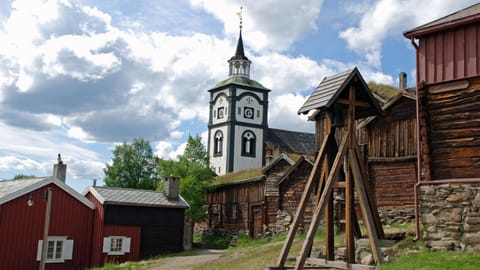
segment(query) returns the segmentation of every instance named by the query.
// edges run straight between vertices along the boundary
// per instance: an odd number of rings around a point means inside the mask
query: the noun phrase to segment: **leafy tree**
[[[28,179],[35,178],[37,177],[34,175],[18,174],[14,176],[12,180],[24,179]]]
[[[164,179],[169,176],[174,176],[180,178],[180,192],[183,198],[189,203],[190,207],[187,211],[186,215],[194,222],[205,220],[206,215],[203,209],[205,202],[206,193],[210,184],[213,179],[213,172],[208,166],[208,154],[204,146],[201,142],[201,138],[197,135],[196,137],[189,136],[185,150],[183,155],[180,155],[178,161],[166,160],[160,160],[158,164],[158,174]]]
[[[116,146],[113,152],[114,156],[111,165],[107,164],[104,170],[105,176],[105,184],[109,187],[136,188],[139,189],[150,189],[155,188],[157,180],[156,166],[158,158],[154,154],[150,144],[147,140],[135,138],[132,144],[124,143]]]

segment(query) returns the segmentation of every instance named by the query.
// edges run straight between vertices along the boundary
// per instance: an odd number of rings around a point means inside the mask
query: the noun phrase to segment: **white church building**
[[[210,105],[208,129],[208,150],[211,167],[217,175],[248,169],[263,167],[283,152],[301,154],[312,154],[316,151],[315,142],[315,134],[268,128],[268,97],[270,90],[257,81],[250,79],[250,69],[251,61],[245,56],[242,35],[242,28],[240,24],[240,32],[235,55],[228,60],[229,70],[229,78],[218,83],[214,88],[209,90],[210,96]]]

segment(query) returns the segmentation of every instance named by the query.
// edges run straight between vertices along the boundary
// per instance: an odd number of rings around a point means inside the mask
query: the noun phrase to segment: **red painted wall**
[[[138,261],[140,258],[140,250],[141,228],[137,226],[104,226],[104,209],[102,204],[90,193],[85,196],[96,205],[94,217],[95,216],[93,224],[94,229],[92,244],[92,265],[99,267],[108,262],[117,262],[119,263],[127,261]],[[130,237],[131,239],[130,253],[120,256],[112,256],[102,252],[103,244],[103,238],[109,236],[123,236]]]
[[[480,24],[472,24],[445,31],[439,32],[420,37],[419,42],[419,48],[417,52],[418,60],[417,66],[418,70],[418,81],[430,84],[444,82],[459,79],[472,77],[480,75]]]
[[[39,261],[36,260],[38,240],[43,239],[43,234],[45,218],[46,202],[43,197],[43,193],[48,187],[52,187],[52,203],[49,236],[67,236],[67,239],[74,240],[73,253],[72,260],[67,260],[63,263],[47,263],[45,268],[49,270],[62,269],[85,269],[91,265],[90,254],[90,249],[92,242],[93,217],[94,211],[90,208],[53,184],[50,184],[31,193],[34,203],[31,207],[26,204],[31,194],[24,195],[0,206],[0,269],[7,269],[11,270],[20,269],[39,269]]]
[[[111,262],[120,263],[128,261],[138,261],[140,258],[140,246],[141,232],[141,228],[137,226],[104,226],[104,233],[103,237],[114,236],[125,236],[131,238],[130,253],[125,253],[127,254],[121,256],[117,256],[107,255],[106,253],[102,253],[103,263]]]

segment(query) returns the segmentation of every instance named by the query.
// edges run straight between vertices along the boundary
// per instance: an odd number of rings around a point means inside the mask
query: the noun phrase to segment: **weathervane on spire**
[[[242,17],[242,13],[243,7],[243,6],[240,7],[240,11],[235,14],[239,17],[240,21],[240,29],[242,29],[242,19],[243,21]]]

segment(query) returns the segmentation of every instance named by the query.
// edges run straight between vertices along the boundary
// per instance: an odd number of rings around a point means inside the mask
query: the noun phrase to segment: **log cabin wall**
[[[280,183],[280,205],[282,211],[286,212],[293,218],[301,199],[303,192],[304,192],[306,183],[313,166],[310,162],[304,160],[291,174]],[[311,222],[313,214],[314,205],[316,200],[315,193],[311,196],[302,218],[301,226],[304,230],[308,230],[308,226]],[[315,186],[314,190],[318,189]]]
[[[414,204],[414,195],[413,188],[416,183],[416,141],[417,143],[416,129],[415,100],[406,97],[402,97],[387,109],[384,116],[378,117],[366,126],[368,144],[367,148],[368,154],[367,160],[369,172],[370,180],[375,189],[376,198],[378,207],[384,210],[398,208],[413,208]]]
[[[265,225],[271,229],[275,229],[276,225],[276,218],[278,210],[281,208],[280,199],[279,180],[283,177],[285,173],[292,165],[288,163],[285,159],[282,159],[270,169],[268,171],[266,176],[265,185],[265,208],[266,216]]]
[[[425,96],[422,106],[425,110],[425,121],[429,124],[423,126],[427,133],[428,139],[423,141],[429,151],[427,156],[428,174],[432,180],[462,178],[480,178],[480,110],[480,77],[479,77],[425,87],[423,90]]]
[[[247,182],[230,184],[216,187],[215,190],[211,191],[207,194],[207,202],[209,210],[209,228],[219,228],[227,230],[249,232],[251,228],[251,219],[252,219],[250,211],[253,206],[263,205],[264,197],[264,178],[247,181]]]

